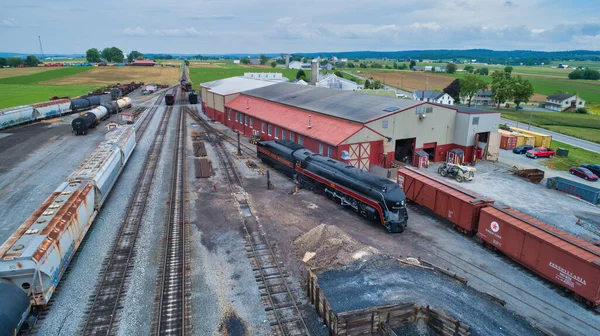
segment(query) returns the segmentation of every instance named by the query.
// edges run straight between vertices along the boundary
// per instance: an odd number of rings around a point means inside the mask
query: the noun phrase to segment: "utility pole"
[[[41,36],[38,36],[39,43],[41,55],[41,59],[42,59],[46,58],[44,56],[43,48],[42,47]]]

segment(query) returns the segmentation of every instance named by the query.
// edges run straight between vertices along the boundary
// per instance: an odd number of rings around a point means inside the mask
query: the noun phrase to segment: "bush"
[[[576,113],[584,114],[588,114],[588,112],[586,108],[577,108]]]

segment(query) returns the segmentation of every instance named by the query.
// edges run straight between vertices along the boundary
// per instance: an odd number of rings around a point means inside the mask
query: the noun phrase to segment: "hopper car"
[[[367,219],[378,222],[390,232],[402,233],[407,225],[408,216],[405,204],[406,196],[396,183],[349,165],[315,153],[300,145],[288,140],[277,140],[275,141],[257,141],[257,156],[264,162],[271,165],[283,173],[293,178],[299,185],[325,195],[343,206],[353,210]]]
[[[495,204],[493,200],[478,195],[430,175],[409,167],[398,170],[398,183],[404,191],[408,200],[420,205],[451,224],[460,232],[477,237],[484,245],[500,252],[534,273],[572,293],[575,298],[594,308],[600,307],[600,247],[576,237],[559,229],[511,208]]]
[[[62,115],[70,111],[71,101],[72,100],[68,99],[58,99],[46,102],[30,105],[14,107],[0,110],[0,129],[3,129],[40,120],[57,117]]]
[[[30,310],[37,312],[48,304],[68,265],[105,201],[136,146],[135,137],[135,128],[131,126],[122,126],[108,133],[105,139],[92,153],[38,208],[0,247],[0,303],[0,330],[14,336],[24,323],[29,323],[26,319]]]

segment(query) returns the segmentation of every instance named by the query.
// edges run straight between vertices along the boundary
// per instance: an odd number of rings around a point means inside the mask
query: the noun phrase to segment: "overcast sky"
[[[41,35],[45,53],[84,53],[86,49],[93,47],[117,46],[124,51],[138,50],[144,53],[183,53],[204,54],[227,53],[264,53],[370,50],[452,49],[485,48],[499,50],[529,49],[546,51],[582,49],[600,50],[600,0],[302,0],[298,1],[244,0],[180,0],[107,0],[99,1],[77,0],[31,0],[26,2],[2,0],[0,4],[0,51],[7,52],[40,53],[37,36]]]

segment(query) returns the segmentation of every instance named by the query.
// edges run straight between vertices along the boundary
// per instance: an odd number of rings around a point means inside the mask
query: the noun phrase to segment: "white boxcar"
[[[33,121],[40,119],[40,116],[30,104],[26,106],[21,106],[0,110],[0,129],[6,128]]]
[[[43,118],[48,118],[57,117],[69,111],[70,111],[70,99],[59,99],[52,101],[44,102],[32,105],[32,106],[39,114]]]
[[[65,271],[73,255],[79,246],[96,214],[94,207],[95,190],[92,184],[85,181],[63,182],[55,191],[11,236],[0,248],[0,281],[5,281],[14,284],[25,291],[34,305],[46,305]]]

